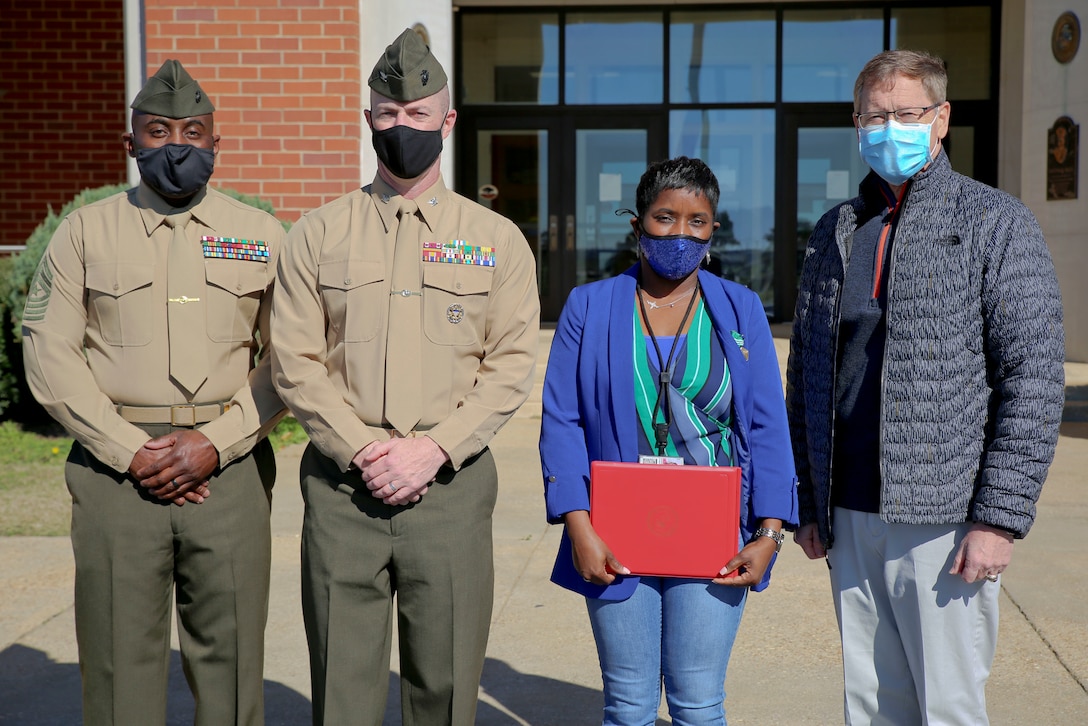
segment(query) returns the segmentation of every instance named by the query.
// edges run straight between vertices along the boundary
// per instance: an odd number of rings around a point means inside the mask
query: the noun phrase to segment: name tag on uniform
[[[463,240],[453,240],[444,243],[436,242],[423,242],[422,261],[430,262],[471,265],[491,267],[495,267],[495,248],[470,244]]]
[[[265,241],[209,236],[202,236],[203,253],[205,258],[220,258],[262,262],[267,263],[269,259],[269,251]]]

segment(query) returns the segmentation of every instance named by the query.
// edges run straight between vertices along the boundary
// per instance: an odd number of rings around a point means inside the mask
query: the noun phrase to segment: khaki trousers
[[[851,726],[915,726],[919,724],[966,724],[984,726],[988,723],[984,690],[995,655],[998,631],[1000,583],[986,581],[967,583],[949,572],[955,552],[971,524],[917,525],[884,523],[878,515],[836,507],[833,513],[834,546],[827,552],[843,651],[845,695],[844,701],[845,723]]]
[[[183,508],[151,498],[132,478],[102,464],[76,442],[66,463],[66,479],[73,501],[71,536],[75,558],[75,616],[83,689],[83,715],[86,726],[142,726],[165,723],[172,604],[176,604],[182,662],[186,677],[195,697],[197,726],[263,725],[263,657],[271,558],[269,514],[275,465],[270,445],[264,440],[251,453],[211,478],[211,495],[201,504],[186,503]],[[170,426],[146,426],[151,437],[169,432]]]
[[[493,601],[492,515],[497,495],[497,476],[492,456],[487,449],[455,472],[445,466],[419,504],[392,507],[373,497],[356,471],[345,474],[311,444],[302,458],[300,477],[305,506],[302,549],[303,610],[310,653],[314,725],[381,725],[389,683],[393,598],[396,594],[400,654],[402,723],[406,726],[470,726],[474,723],[479,683],[483,667]]]

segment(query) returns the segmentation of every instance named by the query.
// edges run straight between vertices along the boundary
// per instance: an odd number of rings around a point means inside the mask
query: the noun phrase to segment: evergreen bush
[[[128,185],[106,185],[97,188],[85,189],[55,212],[49,207],[45,218],[28,237],[25,249],[13,258],[0,259],[0,355],[0,420],[11,419],[33,424],[45,423],[48,418],[34,400],[26,385],[21,348],[23,311],[31,282],[50,240],[63,219],[74,210],[126,190]],[[266,200],[225,188],[216,189],[252,207],[274,214],[273,206]],[[290,224],[281,221],[286,229]]]

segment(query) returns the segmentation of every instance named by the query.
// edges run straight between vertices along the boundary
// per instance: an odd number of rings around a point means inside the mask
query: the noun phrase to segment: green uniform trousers
[[[381,726],[389,683],[393,598],[396,594],[401,672],[401,709],[403,726],[471,726],[474,722],[492,609],[494,582],[492,519],[497,493],[497,476],[492,455],[486,450],[469,461],[457,472],[443,466],[424,498],[414,505],[391,506],[372,496],[357,472],[344,473],[311,444],[302,458],[300,477],[305,507],[302,549],[303,610],[310,654],[314,724]]]
[[[165,723],[172,603],[175,591],[182,664],[196,703],[197,726],[263,725],[264,630],[267,618],[271,553],[269,516],[275,465],[270,444],[262,440],[253,452],[214,475],[208,485],[212,493],[202,504],[187,503],[181,507],[152,498],[134,479],[102,464],[76,442],[66,463],[66,479],[73,501],[71,536],[75,558],[75,620],[83,689],[84,724],[88,726],[145,726]],[[170,432],[170,426],[146,426],[151,437]]]

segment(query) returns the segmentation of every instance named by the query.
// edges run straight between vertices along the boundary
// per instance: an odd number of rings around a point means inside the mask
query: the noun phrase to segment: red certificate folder
[[[644,575],[711,579],[718,576],[719,570],[738,552],[740,509],[741,473],[738,467],[683,466],[593,461],[591,465],[590,516],[593,527],[619,561],[637,575]]]

